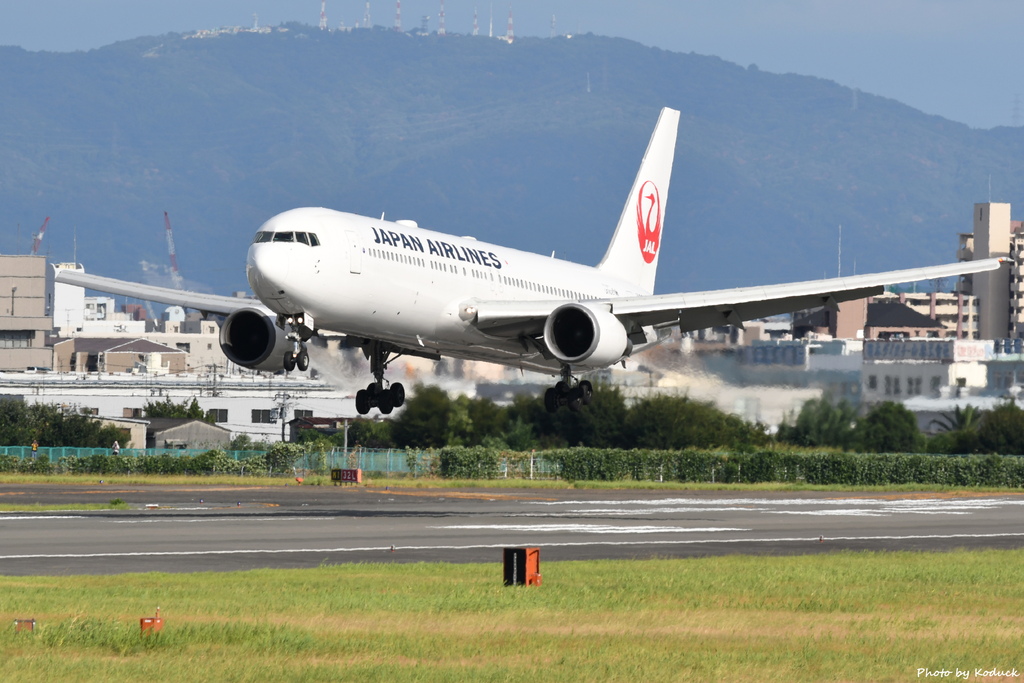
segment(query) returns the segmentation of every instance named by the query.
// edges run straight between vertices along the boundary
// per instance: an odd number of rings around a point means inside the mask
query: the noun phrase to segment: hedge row
[[[672,451],[571,448],[546,451],[541,456],[552,464],[559,477],[569,481],[615,481],[619,480],[745,483],[778,482],[803,482],[821,485],[879,485],[913,483],[959,486],[1024,487],[1024,458],[1008,456],[958,456],[905,454],[809,453],[762,451],[743,453],[727,453],[692,449]],[[521,463],[530,455],[504,452],[482,447],[468,448],[444,448],[440,453],[440,475],[446,478],[496,478],[504,473],[504,463]]]
[[[171,474],[175,475],[208,474],[265,475],[269,470],[265,453],[235,461],[222,450],[210,450],[195,456],[187,455],[182,456],[167,454],[138,456],[124,455],[96,454],[88,456],[62,456],[53,464],[46,455],[35,458],[21,458],[11,455],[0,455],[0,473],[34,473],[103,474]]]

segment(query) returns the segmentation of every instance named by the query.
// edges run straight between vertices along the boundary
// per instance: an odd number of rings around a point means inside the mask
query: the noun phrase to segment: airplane
[[[603,259],[593,267],[421,228],[411,220],[392,221],[322,208],[296,208],[273,216],[258,229],[248,249],[245,273],[257,301],[143,285],[70,270],[57,271],[55,281],[225,316],[219,339],[226,357],[240,366],[265,371],[308,370],[307,342],[320,331],[341,333],[349,346],[360,346],[369,361],[373,382],[356,392],[356,412],[389,414],[406,401],[404,385],[385,381],[387,366],[402,355],[483,361],[558,375],[560,380],[543,394],[547,411],[556,412],[562,405],[575,412],[592,401],[593,385],[575,374],[611,366],[666,338],[674,328],[685,332],[821,306],[828,307],[882,293],[886,285],[999,269],[999,258],[812,281],[688,293],[654,294],[680,112],[663,108]]]

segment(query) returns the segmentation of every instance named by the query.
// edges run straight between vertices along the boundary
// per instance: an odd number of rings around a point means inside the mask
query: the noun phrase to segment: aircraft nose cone
[[[275,248],[274,244],[255,244],[250,247],[247,262],[247,276],[250,286],[255,294],[266,303],[269,300],[280,299],[287,295],[287,288],[289,268],[287,249]]]

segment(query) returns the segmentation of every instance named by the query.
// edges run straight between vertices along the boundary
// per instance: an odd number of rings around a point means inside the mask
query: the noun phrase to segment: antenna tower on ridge
[[[368,0],[365,4],[364,14],[363,21],[363,28],[371,28],[370,4]]]
[[[551,24],[550,37],[552,38],[556,37],[556,16],[552,13],[551,20]]]
[[[394,29],[397,32],[402,32],[401,15],[401,0],[396,0],[396,15]]]
[[[446,36],[445,15],[444,0],[440,0],[440,7],[439,19],[438,36]]]
[[[479,36],[478,12],[477,8],[478,7],[474,6],[474,13],[472,33],[473,36]]]
[[[327,23],[325,7],[326,3],[326,0],[321,0],[321,9],[319,25],[320,30],[326,30],[328,26]]]

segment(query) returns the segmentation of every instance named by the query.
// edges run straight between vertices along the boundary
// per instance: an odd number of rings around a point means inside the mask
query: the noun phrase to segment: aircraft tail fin
[[[608,249],[597,268],[622,279],[635,283],[647,293],[653,293],[662,235],[662,230],[677,137],[679,111],[663,107]]]

